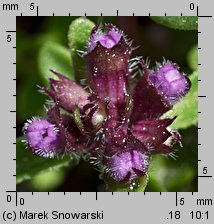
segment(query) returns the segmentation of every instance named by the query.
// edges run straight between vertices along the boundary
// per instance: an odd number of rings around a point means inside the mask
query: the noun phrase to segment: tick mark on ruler
[[[16,111],[9,111],[12,113],[16,113]]]
[[[197,16],[200,18],[211,18],[213,16]]]
[[[204,176],[202,175],[197,177],[205,177],[212,178],[211,174],[210,176]]]
[[[96,200],[98,200],[98,193],[96,191]]]
[[[176,191],[176,206],[178,206],[178,193]]]
[[[117,16],[119,16],[119,11],[117,9]]]
[[[200,95],[197,97],[202,98],[206,98],[206,96],[204,95]]]
[[[18,196],[17,191],[15,192],[16,196],[16,206],[18,206]]]

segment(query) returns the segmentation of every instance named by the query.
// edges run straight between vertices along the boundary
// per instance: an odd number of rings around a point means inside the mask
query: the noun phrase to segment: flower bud
[[[58,80],[50,79],[51,89],[45,88],[44,89],[44,90],[53,100],[59,104],[59,106],[70,112],[71,111],[76,107],[80,108],[81,109],[89,102],[88,99],[89,94],[79,85],[73,81],[62,75],[52,70],[51,71],[60,79]]]
[[[163,96],[171,105],[173,105],[189,91],[190,87],[190,82],[188,78],[179,72],[178,67],[177,65],[168,61],[168,62],[165,63],[155,71],[149,75],[149,80],[153,83],[157,90],[159,94]]]
[[[117,181],[127,182],[139,177],[143,176],[147,172],[148,166],[148,157],[144,154],[137,150],[133,149],[128,151],[122,152],[110,158],[107,164],[107,170],[109,170],[111,176]]]
[[[60,137],[58,130],[55,125],[51,123],[47,120],[46,119],[34,118],[24,125],[23,130],[24,136],[25,134],[27,144],[29,149],[35,154],[45,157],[52,157],[56,155],[61,153],[61,151],[63,148],[63,143]]]

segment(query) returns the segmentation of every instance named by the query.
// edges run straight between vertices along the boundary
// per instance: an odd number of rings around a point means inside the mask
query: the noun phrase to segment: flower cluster
[[[87,157],[99,167],[102,172],[110,176],[115,180],[121,182],[128,182],[145,175],[147,173],[149,162],[149,155],[159,153],[170,155],[174,153],[173,145],[180,141],[180,136],[177,131],[169,129],[169,125],[176,119],[161,119],[161,116],[172,108],[174,104],[182,98],[190,90],[190,83],[188,78],[184,75],[180,73],[177,65],[169,61],[165,61],[154,70],[150,69],[141,57],[130,59],[132,48],[131,44],[126,38],[124,34],[111,24],[107,24],[103,26],[97,26],[92,30],[88,45],[87,52],[83,55],[88,71],[88,86],[83,87],[53,70],[52,72],[56,75],[56,79],[50,79],[50,88],[43,88],[43,91],[53,99],[53,106],[47,110],[46,118],[36,118],[26,123],[23,129],[29,149],[35,154],[45,157],[52,157],[74,152],[82,156]]]

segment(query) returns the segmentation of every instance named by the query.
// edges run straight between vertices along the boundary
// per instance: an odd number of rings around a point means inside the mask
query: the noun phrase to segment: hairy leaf
[[[197,30],[198,28],[198,17],[196,16],[152,16],[151,19],[160,24],[166,26],[170,28],[184,30]]]
[[[81,79],[86,77],[86,69],[85,64],[82,57],[81,56],[81,52],[86,51],[87,44],[92,28],[96,25],[85,17],[81,17],[76,19],[71,23],[68,33],[68,38],[73,64],[74,76],[75,74],[75,79],[79,81]]]

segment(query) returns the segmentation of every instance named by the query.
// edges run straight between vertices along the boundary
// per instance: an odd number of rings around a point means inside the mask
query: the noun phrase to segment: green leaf
[[[34,191],[41,191],[45,192],[49,191],[53,191],[59,186],[63,183],[65,177],[65,173],[64,170],[60,169],[56,170],[52,170],[47,172],[44,172],[33,177],[30,182],[30,185],[32,185]]]
[[[106,175],[104,178],[105,181],[107,185],[108,190],[112,192],[143,192],[145,189],[147,185],[148,181],[148,175],[146,175],[133,181],[130,183],[123,183],[117,182],[113,179],[110,177]]]
[[[32,154],[25,146],[23,142],[22,143],[23,137],[21,137],[17,139],[16,144],[16,182],[19,183],[32,178],[33,176],[41,173],[59,169],[63,167],[73,166],[77,164],[78,162],[77,158],[73,156],[66,156],[63,158],[55,158],[51,159],[47,158],[43,158]]]
[[[198,72],[193,72],[193,74],[189,76],[189,77],[191,81],[191,88],[189,92],[181,101],[176,104],[175,104],[174,108],[162,116],[165,117],[171,117],[178,116],[172,124],[172,128],[173,127],[177,129],[184,129],[190,126],[195,125],[197,124],[198,120]]]
[[[73,67],[75,79],[78,81],[81,79],[86,77],[86,67],[82,57],[80,55],[79,51],[86,51],[87,43],[89,39],[91,31],[95,24],[86,18],[85,17],[81,17],[74,20],[71,24],[69,28],[68,35],[69,47],[70,45],[72,59],[73,63]]]
[[[197,30],[198,28],[198,17],[196,16],[152,16],[151,19],[160,24],[168,27],[171,28],[183,30]]]
[[[151,166],[151,170],[149,176],[150,176],[150,180],[147,189],[146,187],[146,191],[164,191],[162,192],[171,191],[179,191],[191,182],[196,174],[196,170],[188,164],[186,163],[178,163],[178,161],[173,160],[174,164],[173,165],[172,161],[167,161],[171,159],[169,158],[164,157],[161,155],[157,155],[152,159]]]
[[[55,78],[56,80],[56,76],[51,72],[48,70],[52,69],[68,77],[69,78],[73,79],[72,70],[72,64],[69,49],[68,49],[61,45],[55,42],[49,41],[47,41],[41,48],[39,52],[38,62],[39,70],[43,79],[46,83],[48,82],[48,78]]]
[[[197,45],[192,48],[191,49],[188,53],[187,58],[188,64],[189,66],[193,71],[198,70],[198,45]]]

